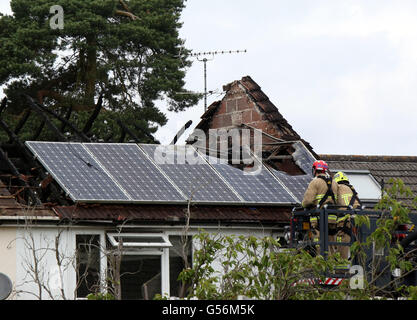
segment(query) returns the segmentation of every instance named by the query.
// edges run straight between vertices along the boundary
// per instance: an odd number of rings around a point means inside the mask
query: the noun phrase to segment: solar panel
[[[209,162],[220,174],[225,179],[227,183],[231,185],[242,198],[244,202],[260,204],[270,204],[291,203],[295,203],[297,200],[288,193],[284,186],[258,161],[256,163],[261,170],[255,170],[254,174],[247,173],[226,163],[222,163],[222,161],[205,155],[203,155]]]
[[[80,143],[39,142],[26,142],[26,144],[32,152],[36,155],[38,159],[47,170],[68,194],[73,201],[107,201],[116,202],[129,200],[128,197],[91,156]]]
[[[312,176],[311,169],[312,171],[312,166],[315,160],[316,160],[310,152],[305,146],[302,142],[298,141],[292,145],[295,149],[295,152],[292,154],[293,158],[298,166],[308,175]]]
[[[277,204],[301,202],[306,188],[311,179],[311,164],[315,159],[302,143],[295,143],[296,151],[293,155],[296,162],[308,174],[300,176],[290,176],[283,172],[272,169],[268,170],[261,163],[257,162],[262,170],[256,174],[246,174],[241,170],[219,160],[200,154],[191,146],[171,146],[124,144],[41,142],[26,142],[27,146],[37,157],[42,164],[75,202],[174,202],[183,203],[189,199],[196,203],[253,204]]]
[[[83,144],[102,165],[119,185],[127,192],[133,201],[172,202],[184,202],[185,198],[179,191],[160,171],[136,144],[115,144],[95,143]]]
[[[228,202],[234,202],[241,203],[241,199],[236,194],[195,150],[192,146],[179,146],[171,145],[167,146],[153,145],[147,145],[141,144],[140,146],[149,156],[153,158],[155,162],[172,181],[180,188],[182,192],[187,198],[197,202],[223,203]]]
[[[292,155],[295,162],[305,173],[304,175],[292,176],[284,172],[278,171],[274,169],[270,168],[271,172],[279,179],[298,200],[299,203],[301,203],[304,196],[305,191],[313,178],[311,168],[312,170],[312,165],[316,159],[314,157],[311,153],[305,146],[302,142],[299,141],[293,144],[295,151]]]
[[[278,171],[271,168],[272,173],[280,180],[282,181],[292,194],[296,197],[298,201],[296,202],[301,203],[308,185],[312,179],[312,175],[307,175],[291,176],[283,172]]]

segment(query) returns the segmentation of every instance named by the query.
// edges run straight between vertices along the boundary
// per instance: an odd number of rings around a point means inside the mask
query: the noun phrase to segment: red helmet
[[[320,160],[318,160],[314,162],[312,167],[313,175],[314,175],[316,171],[322,171],[323,173],[329,170],[328,164],[324,161]]]

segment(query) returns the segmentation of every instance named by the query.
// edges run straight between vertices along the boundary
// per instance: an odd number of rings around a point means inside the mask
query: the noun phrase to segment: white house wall
[[[15,241],[17,237],[17,229],[14,227],[0,227],[0,273],[2,273],[9,277],[14,285],[16,281],[16,243]],[[12,299],[15,297],[11,294],[8,299]]]
[[[104,231],[95,229],[71,229],[67,228],[59,229],[56,227],[32,227],[28,229],[23,228],[17,229],[16,254],[16,276],[15,283],[18,299],[41,299],[45,300],[60,299],[74,299],[74,295],[76,287],[75,254],[75,247],[76,243],[75,239],[77,234],[101,234],[102,242],[104,238]],[[56,252],[55,240],[59,233],[61,233],[58,247],[63,263],[61,268],[59,268],[56,257]],[[39,278],[39,282],[44,284],[45,288],[40,289],[35,279],[37,274]],[[36,265],[34,255],[37,257],[37,272],[35,272]]]
[[[21,227],[17,229],[10,228],[5,232],[0,232],[0,253],[10,260],[8,264],[1,264],[0,272],[8,274],[13,281],[17,292],[16,299],[22,299],[48,299],[63,299],[62,294],[67,299],[73,299],[76,287],[75,256],[76,234],[100,234],[103,248],[105,247],[106,232],[103,227],[72,227],[59,229],[56,225],[47,227],[32,227],[28,229]],[[259,227],[236,227],[224,226],[220,227],[206,226],[190,228],[189,235],[197,234],[199,227],[210,233],[219,233],[230,236],[254,236],[260,238],[267,236],[276,236],[276,230]],[[174,235],[178,236],[182,234],[184,228],[178,227],[148,226],[131,226],[145,232],[162,232],[168,235]],[[161,261],[161,270],[164,275],[162,281],[162,294],[169,293],[169,258],[168,249],[164,249]],[[63,254],[65,264],[62,268],[62,277],[56,260],[55,239],[60,231],[59,252]],[[46,286],[41,292],[34,278],[34,253],[33,248],[37,256],[39,281]],[[220,256],[215,262],[213,267],[220,272],[222,260]],[[103,254],[101,263],[102,274],[106,267],[106,261]],[[12,240],[16,240],[13,247],[5,248],[5,243],[9,244]],[[194,239],[193,250],[199,249],[199,244]],[[125,227],[123,232],[129,232],[129,228]]]

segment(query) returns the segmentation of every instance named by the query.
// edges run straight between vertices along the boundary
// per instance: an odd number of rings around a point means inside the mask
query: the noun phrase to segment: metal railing
[[[381,211],[367,210],[369,209],[361,208],[353,209],[352,207],[340,206],[332,206],[326,205],[322,208],[305,209],[299,208],[294,208],[292,211],[292,219],[298,219],[302,217],[309,220],[312,216],[318,217],[318,221],[320,236],[319,241],[306,241],[311,246],[320,245],[320,255],[327,259],[329,251],[329,246],[351,246],[355,240],[352,235],[349,242],[339,242],[329,241],[329,230],[328,215],[334,215],[338,218],[342,217],[348,214],[353,218],[357,215],[365,215],[377,218],[381,217],[382,213]],[[290,247],[298,247],[295,240],[296,236],[295,232],[297,231],[293,226],[290,230],[291,234]],[[354,218],[351,221],[351,228],[354,228]],[[293,220],[290,224],[293,225]]]

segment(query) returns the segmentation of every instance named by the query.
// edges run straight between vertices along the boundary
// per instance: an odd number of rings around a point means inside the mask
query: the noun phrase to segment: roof
[[[231,89],[237,85],[240,86],[261,111],[267,120],[278,128],[281,133],[281,135],[277,138],[288,141],[297,140],[301,140],[316,158],[317,156],[309,143],[302,139],[282,115],[276,106],[271,102],[266,94],[262,91],[260,86],[249,76],[245,76],[240,80],[235,81],[224,86],[222,90],[226,91],[226,96]],[[216,101],[210,105],[206,111],[201,117],[202,120],[197,124],[196,129],[206,130],[210,128],[210,124],[213,117],[220,106],[222,101]]]
[[[374,177],[381,185],[385,185],[385,189],[389,185],[388,183],[389,179],[401,179],[413,192],[416,197],[417,195],[417,157],[409,156],[378,156],[356,155],[330,155],[320,155],[320,158],[329,164],[330,168],[348,170],[369,170]],[[411,198],[404,198],[399,198],[407,204],[410,204]]]
[[[61,219],[78,220],[106,220],[119,221],[130,220],[134,221],[175,222],[180,222],[184,220],[187,206],[173,205],[87,205],[83,206],[58,206],[53,209]],[[290,213],[287,207],[252,207],[230,206],[191,206],[191,221],[210,222],[226,221],[229,222],[255,222],[288,223],[290,217]]]
[[[43,218],[49,218],[53,219],[57,217],[53,210],[50,208],[45,207],[33,208],[22,206],[17,205],[13,206],[2,205],[0,200],[0,218],[13,218],[11,217],[34,219],[42,217]]]
[[[276,106],[271,102],[266,94],[262,91],[260,86],[249,76],[247,76],[242,78],[239,82],[246,90],[246,92],[263,112],[267,119],[279,127],[283,134],[280,138],[286,140],[299,140],[300,137],[291,126],[278,110]]]
[[[51,217],[55,219],[56,215],[50,207],[44,205],[40,206],[32,207],[26,205],[18,202],[16,199],[19,199],[18,195],[12,195],[3,183],[0,182],[0,217],[25,217],[29,218],[40,217]]]

